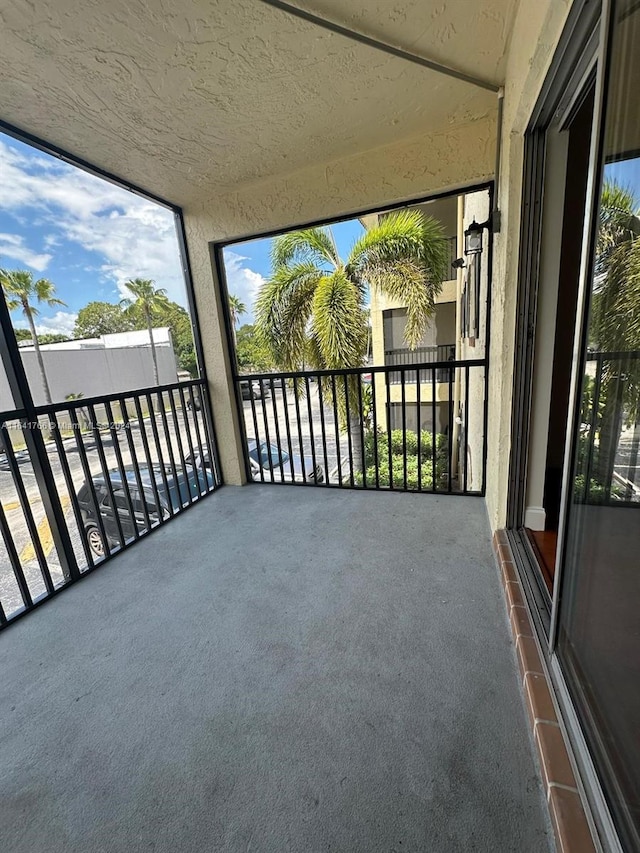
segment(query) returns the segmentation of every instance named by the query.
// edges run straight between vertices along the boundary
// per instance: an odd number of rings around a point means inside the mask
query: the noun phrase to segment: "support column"
[[[185,240],[190,263],[196,310],[200,331],[202,347],[201,352],[203,372],[207,379],[210,393],[219,460],[224,483],[231,485],[244,485],[247,481],[244,461],[243,436],[236,400],[233,378],[233,368],[227,338],[223,308],[226,295],[224,284],[219,278],[213,254],[211,224],[205,214],[191,215],[184,213]]]

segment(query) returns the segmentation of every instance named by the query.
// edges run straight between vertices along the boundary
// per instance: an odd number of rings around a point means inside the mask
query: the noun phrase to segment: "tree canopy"
[[[78,311],[74,329],[74,338],[85,338],[98,337],[102,335],[129,331],[136,328],[135,320],[132,316],[125,313],[121,305],[102,301],[92,301]]]
[[[274,366],[270,351],[257,331],[255,326],[250,324],[244,324],[237,330],[236,341],[236,354],[238,367],[246,372],[264,372],[269,370]]]
[[[355,242],[346,260],[341,260],[331,228],[314,228],[290,232],[274,239],[271,255],[272,269],[269,279],[260,290],[256,303],[256,324],[277,365],[286,370],[295,370],[305,363],[317,369],[333,369],[362,366],[367,350],[367,327],[366,300],[369,287],[383,292],[407,306],[406,343],[413,348],[417,346],[435,309],[435,301],[447,271],[449,253],[447,241],[439,221],[411,208],[387,215]]]
[[[125,312],[123,304],[95,301],[80,309],[74,330],[74,338],[92,337],[126,331],[147,329],[147,321],[143,314],[131,308]],[[191,323],[188,312],[178,304],[167,299],[155,310],[154,325],[161,327],[166,326],[170,328],[175,352],[179,367],[194,376],[197,372],[197,368]]]

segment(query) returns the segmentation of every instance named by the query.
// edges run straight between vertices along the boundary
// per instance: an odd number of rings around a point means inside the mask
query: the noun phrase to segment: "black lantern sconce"
[[[460,265],[469,268],[465,277],[463,291],[462,322],[463,336],[475,345],[476,339],[480,336],[481,290],[481,257],[483,250],[483,230],[491,228],[491,217],[484,222],[479,223],[474,219],[464,232],[464,254],[466,259]]]
[[[480,254],[483,250],[483,230],[491,225],[490,219],[482,223],[477,223],[474,219],[464,232],[465,245],[464,252],[465,256]]]

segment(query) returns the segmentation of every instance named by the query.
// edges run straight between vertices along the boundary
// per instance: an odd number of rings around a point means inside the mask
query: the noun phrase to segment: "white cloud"
[[[123,282],[132,277],[149,278],[168,291],[169,298],[185,305],[186,299],[173,213],[134,194],[62,162],[47,160],[38,154],[30,155],[17,151],[0,140],[0,165],[4,186],[12,189],[0,195],[0,207],[20,217],[28,210],[32,223],[36,216],[53,230],[46,238],[47,248],[54,249],[60,236],[102,256],[105,262],[100,269],[121,289]]]
[[[264,277],[259,273],[252,270],[243,263],[247,258],[225,248],[224,257],[226,278],[229,293],[238,297],[247,306],[247,314],[242,317],[240,323],[253,322],[253,310],[255,299],[260,288],[265,282]]]
[[[36,319],[36,331],[38,334],[57,333],[72,336],[78,314],[71,312],[57,311],[54,316],[46,318]],[[21,318],[14,323],[15,328],[28,328],[28,322]]]
[[[52,234],[47,234],[44,239],[44,244],[45,248],[49,249],[54,248],[60,245],[62,243],[58,235]]]
[[[5,265],[2,259],[3,255],[12,260],[18,261],[23,264],[38,272],[44,271],[52,258],[52,254],[40,253],[34,251],[25,245],[23,236],[19,235],[4,233],[0,233],[0,265]]]

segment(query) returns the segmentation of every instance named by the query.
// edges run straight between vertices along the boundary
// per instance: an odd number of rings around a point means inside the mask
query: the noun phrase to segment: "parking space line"
[[[52,550],[54,545],[52,535],[47,517],[45,516],[38,525],[37,530],[45,557],[48,557]],[[20,562],[23,564],[31,561],[35,559],[35,551],[33,543],[29,542],[23,549],[20,555]],[[61,495],[60,501],[64,513],[70,504],[70,499],[68,495]]]

